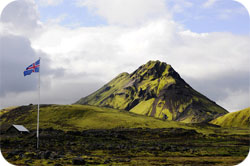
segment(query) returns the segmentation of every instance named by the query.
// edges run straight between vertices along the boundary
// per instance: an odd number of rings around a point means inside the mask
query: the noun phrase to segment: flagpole
[[[40,68],[39,66],[38,80],[39,84],[38,82],[38,105],[37,120],[37,150],[39,147],[39,116],[40,102]],[[39,56],[39,61],[41,59]]]

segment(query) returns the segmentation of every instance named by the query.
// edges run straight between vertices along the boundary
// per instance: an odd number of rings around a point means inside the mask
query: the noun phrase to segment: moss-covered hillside
[[[250,130],[250,107],[245,109],[244,109],[240,111],[234,112],[229,113],[223,116],[219,117],[212,121],[210,123],[218,125],[224,127],[234,127],[245,128],[249,128]]]
[[[184,124],[172,121],[164,121],[150,117],[148,117],[114,109],[93,106],[83,105],[42,105],[40,109],[40,127],[44,129],[49,128],[64,130],[74,130],[97,129],[127,128],[168,128],[172,127],[191,128]],[[36,129],[37,121],[37,106],[22,106],[11,109],[6,109],[0,111],[4,112],[0,117],[1,129],[6,130],[11,124],[18,124],[23,125],[29,129]]]
[[[176,71],[168,64],[158,61],[149,61],[148,63],[141,66],[131,74],[126,73],[122,73],[98,90],[88,96],[83,98],[76,102],[76,104],[84,104],[107,107],[125,110],[138,114],[150,116],[162,119],[164,119],[185,122],[207,122],[227,113],[227,111],[203,95],[196,91],[184,81]]]

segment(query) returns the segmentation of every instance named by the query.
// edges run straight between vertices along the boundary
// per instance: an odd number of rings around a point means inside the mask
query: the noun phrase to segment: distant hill
[[[76,104],[85,104],[106,107],[129,111],[138,114],[150,116],[162,119],[185,122],[207,122],[227,113],[229,113],[226,110],[195,90],[183,80],[177,72],[168,64],[158,61],[149,61],[148,63],[141,66],[131,74],[127,73],[122,73],[98,90],[90,95],[80,99]]]
[[[234,112],[229,113],[223,116],[219,117],[214,120],[213,119],[210,123],[224,127],[234,127],[245,128],[249,128],[250,130],[250,107],[245,109],[244,109],[240,111]]]
[[[40,111],[40,128],[51,128],[65,130],[74,130],[95,129],[127,128],[136,128],[140,127],[145,128],[162,128],[179,127],[184,128],[189,127],[184,124],[172,121],[164,121],[150,117],[146,117],[142,115],[139,115],[127,112],[109,108],[105,108],[93,106],[83,105],[42,105]],[[23,125],[29,129],[36,130],[37,118],[37,106],[33,105],[34,106],[22,106],[11,109],[5,109],[1,110],[2,114],[1,113],[0,117],[1,130],[7,129],[10,125],[15,124],[19,124]]]

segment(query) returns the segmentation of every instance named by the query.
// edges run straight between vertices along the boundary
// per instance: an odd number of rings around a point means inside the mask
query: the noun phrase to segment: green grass
[[[40,112],[40,128],[49,128],[51,127],[55,129],[72,130],[97,129],[125,128],[139,128],[137,127],[146,128],[164,128],[175,127],[192,128],[181,123],[172,121],[164,121],[150,117],[139,115],[125,111],[118,110],[109,108],[100,107],[85,105],[49,105],[51,106],[41,107]],[[1,116],[1,124],[21,124],[25,126],[30,129],[35,129],[37,120],[37,113],[36,106],[34,106],[29,109],[31,110],[21,113],[17,114],[18,109],[10,111]],[[12,118],[6,118],[11,117]]]
[[[145,101],[140,102],[140,103],[130,110],[130,112],[143,115],[147,115],[151,112],[148,111],[152,111],[152,106],[155,99],[153,98]]]
[[[129,112],[110,108],[101,107],[85,105],[50,105],[46,106],[41,106],[40,111],[40,128],[52,128],[67,131],[71,130],[76,131],[76,130],[80,131],[90,129],[102,129],[125,128],[176,128],[193,129],[200,133],[207,134],[221,133],[226,135],[235,134],[249,134],[250,132],[249,130],[236,128],[234,129],[227,129],[215,127],[207,125],[193,124],[178,122],[169,120],[165,120],[158,119],[154,117],[150,117]],[[37,106],[35,105],[33,106],[26,106],[24,110],[23,107],[19,107],[9,110],[0,116],[1,121],[0,122],[1,128],[8,127],[9,125],[16,124],[24,125],[26,127],[30,130],[35,130],[37,123]]]
[[[122,104],[117,104],[118,102],[121,103],[125,103],[120,101],[117,102],[115,101],[112,102],[112,104],[110,100],[103,102],[104,101],[110,97],[111,95],[115,93],[120,89],[126,85],[129,81],[129,74],[127,73],[121,73],[107,84],[92,94],[84,98],[83,98],[76,102],[76,104],[82,104],[87,103],[90,105],[96,105],[100,106],[113,105],[117,106],[113,108],[117,108],[124,109],[123,106],[120,105]],[[120,106],[123,108],[117,107],[119,106]],[[119,98],[122,99],[124,98]]]
[[[244,109],[240,111],[234,112],[229,113],[223,116],[219,117],[216,119],[210,122],[210,123],[218,125],[224,127],[232,127],[249,128],[250,130],[250,107],[245,109]]]
[[[11,106],[13,107],[8,107],[1,110],[0,111],[0,116],[9,111],[15,108],[18,108],[15,106]]]

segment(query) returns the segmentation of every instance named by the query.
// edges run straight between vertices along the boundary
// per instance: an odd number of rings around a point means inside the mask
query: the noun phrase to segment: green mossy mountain
[[[168,64],[158,61],[149,61],[149,62],[141,66],[131,74],[127,73],[122,73],[98,90],[90,95],[80,99],[74,104],[83,104],[106,107],[129,111],[138,114],[145,115],[162,119],[191,123],[208,122],[229,112],[195,90],[183,80],[177,72]]]
[[[249,128],[250,130],[250,107],[236,112],[232,112],[217,118],[211,121],[210,123],[224,127],[234,127],[245,128]]]

